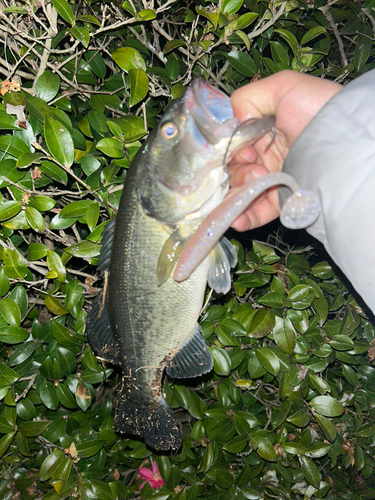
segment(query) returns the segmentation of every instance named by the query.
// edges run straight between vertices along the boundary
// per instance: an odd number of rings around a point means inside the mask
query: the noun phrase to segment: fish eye
[[[169,140],[174,138],[178,133],[178,128],[176,124],[172,122],[168,122],[162,126],[160,132],[161,135],[164,139]]]

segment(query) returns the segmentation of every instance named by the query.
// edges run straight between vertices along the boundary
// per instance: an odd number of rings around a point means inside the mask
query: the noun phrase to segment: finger
[[[245,165],[239,164],[230,167],[231,174],[230,181],[230,186],[235,187],[240,186],[269,173],[269,170],[265,166],[257,164],[247,164]]]
[[[273,188],[268,191],[266,196],[261,196],[242,214],[233,222],[232,227],[237,231],[241,232],[260,227],[270,222],[278,217],[280,213],[279,201],[278,200],[277,188]]]
[[[238,150],[237,149],[235,156],[231,159],[231,163],[234,164],[249,164],[254,163],[256,162],[258,158],[258,154],[256,149],[255,148],[251,146],[246,145]]]

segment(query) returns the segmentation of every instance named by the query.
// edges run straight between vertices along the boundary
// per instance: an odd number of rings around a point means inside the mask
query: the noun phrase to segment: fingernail
[[[256,171],[252,171],[248,173],[244,176],[244,183],[246,183],[250,182],[254,180],[254,178],[256,179],[260,177],[260,176]]]

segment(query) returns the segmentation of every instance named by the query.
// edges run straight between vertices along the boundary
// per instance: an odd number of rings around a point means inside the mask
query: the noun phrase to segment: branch
[[[345,53],[344,46],[342,41],[336,24],[331,13],[330,13],[329,9],[332,4],[333,3],[330,3],[325,6],[319,8],[329,23],[331,27],[338,44],[342,65],[344,68],[348,65],[348,61]]]
[[[275,15],[273,15],[271,19],[262,27],[258,29],[257,29],[248,35],[249,40],[250,40],[257,37],[274,25],[275,23],[281,16],[284,12],[287,4],[287,2],[284,2],[281,6],[280,8]]]

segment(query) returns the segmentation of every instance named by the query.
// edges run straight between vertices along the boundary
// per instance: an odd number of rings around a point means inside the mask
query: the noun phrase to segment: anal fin
[[[103,295],[103,291],[101,291],[92,303],[92,307],[88,314],[86,324],[86,331],[89,342],[97,356],[107,362],[114,364],[119,364],[121,360],[119,348],[113,335],[109,319],[108,310]]]
[[[211,354],[201,334],[201,329],[199,324],[197,324],[186,344],[182,346],[177,354],[166,364],[166,371],[169,377],[174,378],[193,378],[205,374],[212,370],[213,366],[213,362]]]

